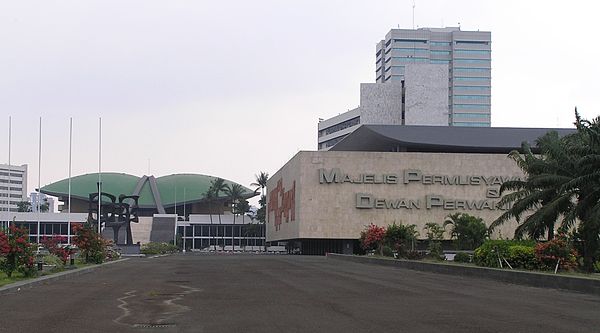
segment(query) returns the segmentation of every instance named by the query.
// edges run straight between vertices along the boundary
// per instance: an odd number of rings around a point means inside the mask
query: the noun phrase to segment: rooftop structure
[[[212,182],[217,177],[197,174],[177,174],[160,177],[148,176],[139,177],[123,173],[101,173],[102,192],[117,196],[122,195],[139,195],[139,215],[148,216],[155,214],[174,213],[176,209],[178,214],[204,214],[222,212],[226,203],[229,199],[223,191],[219,192],[217,200],[209,200],[205,197]],[[89,194],[98,192],[98,173],[91,173],[71,178],[71,212],[88,212],[88,206]],[[68,179],[64,179],[41,188],[41,193],[58,197],[64,204],[58,208],[62,211],[68,211]],[[243,186],[243,198],[249,198],[257,195],[251,190]],[[236,184],[231,181],[225,180],[225,184],[229,185]]]
[[[561,136],[575,133],[576,129],[560,128],[525,128],[503,127],[484,128],[462,127],[416,126],[376,125],[362,125],[330,149],[332,151],[365,151],[388,152],[428,152],[451,153],[483,153],[506,154],[513,150],[519,150],[523,141],[530,143],[535,153],[535,143],[537,139],[550,131],[555,131]]]

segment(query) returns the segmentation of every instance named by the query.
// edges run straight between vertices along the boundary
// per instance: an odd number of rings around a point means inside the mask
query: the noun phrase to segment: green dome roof
[[[196,202],[204,200],[205,194],[210,187],[212,181],[218,177],[198,174],[175,174],[156,178],[156,184],[163,206],[168,207],[177,204]],[[121,173],[101,173],[102,191],[118,197],[120,194],[129,195],[133,194],[137,185],[142,178],[127,174]],[[98,173],[93,173],[72,177],[71,180],[71,197],[88,200],[89,194],[97,192]],[[64,179],[59,181],[43,186],[40,191],[48,195],[63,197],[68,196],[68,179]],[[143,184],[140,194],[139,203],[140,207],[155,207],[155,201],[148,181]],[[248,198],[256,195],[251,189],[243,187],[244,193],[244,197]],[[225,198],[226,194],[220,191],[219,198]],[[226,180],[225,183],[231,185],[236,183]]]

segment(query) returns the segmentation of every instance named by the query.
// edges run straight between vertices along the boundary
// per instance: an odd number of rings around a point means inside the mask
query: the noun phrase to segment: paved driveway
[[[15,332],[319,332],[600,332],[600,297],[575,293],[506,284],[492,281],[330,260],[323,257],[246,255],[201,255],[187,254],[159,258],[135,259],[105,267],[90,273],[34,287],[15,294],[0,296],[0,331]]]

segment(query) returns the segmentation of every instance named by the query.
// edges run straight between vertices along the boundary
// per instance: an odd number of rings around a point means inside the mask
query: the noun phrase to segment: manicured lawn
[[[600,273],[589,274],[581,272],[572,272],[560,271],[556,274],[551,271],[531,270],[519,269],[515,269],[515,271],[531,272],[536,273],[552,275],[557,275],[576,277],[585,278],[596,279],[600,279]],[[488,267],[479,266],[473,263],[468,263],[449,261],[440,261],[428,258],[418,260],[413,261],[421,262],[444,265],[463,266],[486,268],[490,268]],[[380,259],[393,260],[408,260],[406,259],[395,259],[390,257],[375,255],[369,257]],[[511,270],[505,267],[504,270]]]
[[[5,285],[8,284],[16,282],[22,280],[27,279],[21,275],[22,274],[16,272],[12,274],[12,277],[10,278],[7,277],[5,273],[1,272],[0,273],[0,287]]]
[[[63,268],[65,269],[51,271],[51,270],[44,271],[36,276],[34,277],[24,277],[21,273],[17,272],[13,272],[11,278],[8,278],[6,274],[0,271],[0,287],[9,284],[20,281],[34,278],[42,276],[51,275],[60,272],[73,269],[81,268],[89,266],[94,265],[94,264],[85,263],[78,260],[77,259],[73,268]],[[69,267],[68,265],[64,267]]]

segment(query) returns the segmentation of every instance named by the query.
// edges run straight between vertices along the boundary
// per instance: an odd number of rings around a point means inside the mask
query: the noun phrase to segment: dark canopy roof
[[[534,147],[536,139],[550,131],[556,131],[562,136],[573,133],[576,129],[556,128],[523,128],[501,127],[469,127],[447,126],[419,126],[397,125],[362,125],[331,148],[330,151],[379,151],[438,152],[461,153],[506,153],[520,148],[523,141],[527,141]]]

